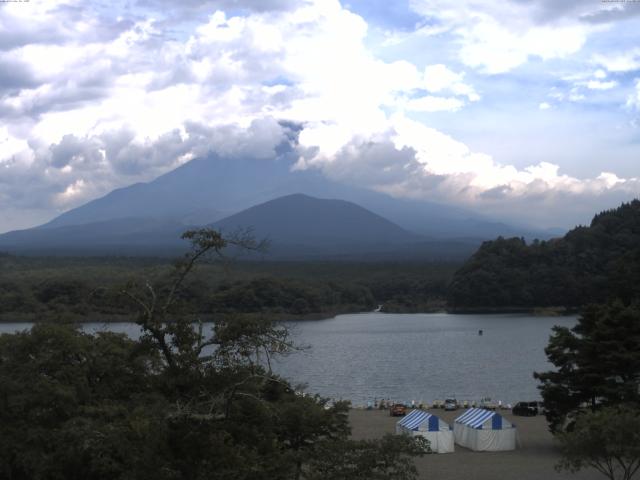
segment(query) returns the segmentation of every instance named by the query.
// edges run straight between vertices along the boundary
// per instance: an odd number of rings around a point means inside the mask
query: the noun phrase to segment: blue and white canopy
[[[418,410],[414,410],[397,423],[406,429],[418,431],[421,426],[427,426],[422,430],[431,431],[440,431],[440,421],[438,417],[425,411]]]
[[[504,428],[510,428],[513,426],[503,418],[501,415],[494,411],[477,408],[472,408],[457,418],[455,419],[455,423],[465,425],[471,428],[478,429],[484,429],[489,428],[493,430],[501,430]]]
[[[419,436],[424,438],[429,441],[430,451],[440,453],[449,453],[454,451],[454,439],[453,430],[450,425],[443,421],[437,416],[425,411],[419,410],[413,410],[402,419],[396,423],[396,433],[409,435],[413,437]]]
[[[517,431],[514,425],[494,411],[476,408],[472,408],[454,420],[454,432],[455,442],[462,446],[475,451],[498,451],[515,450],[517,443]]]

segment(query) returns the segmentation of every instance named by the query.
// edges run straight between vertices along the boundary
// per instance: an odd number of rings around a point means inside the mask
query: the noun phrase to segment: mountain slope
[[[401,228],[388,220],[353,203],[342,200],[320,199],[302,194],[292,194],[272,200],[245,210],[213,224],[214,228],[229,232],[239,228],[251,227],[257,237],[267,237],[277,244],[297,244],[315,246],[334,245],[375,245],[388,246],[419,241],[420,237]]]
[[[634,200],[615,209],[603,212],[595,216],[588,227],[578,227],[569,232],[562,238],[546,242],[535,242],[528,245],[519,238],[504,239],[500,238],[491,242],[485,242],[455,275],[449,290],[449,302],[454,308],[467,307],[533,307],[556,306],[578,307],[593,302],[602,302],[615,297],[627,302],[640,299],[640,200]]]

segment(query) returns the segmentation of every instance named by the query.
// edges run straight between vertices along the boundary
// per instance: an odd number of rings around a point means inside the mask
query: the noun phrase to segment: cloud
[[[214,127],[192,122],[185,124],[184,128],[171,131],[153,140],[139,141],[134,131],[125,128],[96,135],[78,136],[68,133],[59,142],[48,145],[42,143],[27,145],[28,151],[19,151],[25,146],[21,144],[14,146],[18,151],[14,156],[4,156],[0,166],[0,197],[7,210],[1,218],[12,228],[29,227],[36,221],[41,222],[51,216],[51,212],[61,212],[109,192],[116,186],[127,185],[140,181],[147,181],[194,158],[206,156],[212,153],[229,158],[237,157],[259,161],[271,161],[279,157],[289,155],[295,147],[299,125],[279,122],[271,117],[254,120],[246,129],[233,124]],[[31,212],[20,217],[18,211]]]
[[[635,48],[624,52],[620,52],[603,54],[594,54],[592,58],[593,62],[603,67],[609,72],[622,73],[640,70],[640,48]]]
[[[594,90],[608,90],[618,85],[618,82],[614,80],[604,82],[597,80],[591,80],[586,82],[585,86],[589,89]]]
[[[550,104],[546,102],[543,102],[539,104],[539,109],[542,110],[547,110],[551,108],[551,106]]]
[[[481,98],[475,91],[473,87],[463,82],[464,73],[458,73],[454,72],[442,64],[437,64],[433,65],[426,65],[424,73],[424,88],[430,92],[450,92],[456,95],[466,96],[469,101],[477,101]]]
[[[594,199],[628,198],[637,194],[640,187],[640,178],[621,178],[610,172],[603,172],[593,178],[578,178],[562,173],[559,165],[543,162],[521,168],[497,162],[489,155],[472,151],[464,144],[441,132],[399,114],[392,117],[386,130],[377,132],[369,137],[358,137],[346,143],[330,158],[323,158],[320,151],[314,151],[316,158],[309,162],[308,155],[302,168],[319,168],[332,178],[366,186],[398,197],[446,201],[474,208],[481,206],[492,208],[499,206],[502,214],[517,218],[516,210],[526,203],[529,208],[546,208],[560,198],[581,199],[591,197],[590,204],[597,204]],[[549,222],[548,210],[545,214],[537,216]],[[563,214],[555,210],[555,218]]]
[[[635,91],[630,94],[627,98],[626,106],[630,108],[635,110],[640,111],[640,78],[635,80]]]
[[[539,23],[536,19],[554,19],[573,9],[559,10],[552,12],[550,3],[522,1],[478,2],[471,0],[461,0],[453,3],[443,0],[414,0],[411,4],[413,9],[427,19],[444,27],[455,37],[459,46],[459,58],[467,66],[478,69],[487,74],[496,74],[508,72],[524,64],[533,56],[546,60],[566,57],[580,51],[593,27],[582,23],[576,19]]]
[[[422,42],[443,41],[455,51],[458,57],[413,60],[380,54],[371,46],[372,33],[365,19],[344,7],[337,0],[172,2],[157,0],[115,3],[108,9],[78,1],[41,1],[28,6],[10,4],[0,12],[0,22],[9,35],[0,34],[0,183],[0,198],[7,207],[4,225],[27,226],[15,211],[32,212],[23,219],[40,219],[45,211],[54,214],[133,182],[149,180],[207,152],[266,160],[284,156],[297,161],[297,168],[319,168],[330,176],[402,196],[439,199],[478,207],[504,197],[510,200],[558,195],[599,195],[606,191],[627,191],[635,179],[569,176],[557,165],[542,160],[530,166],[516,166],[517,160],[498,162],[491,155],[474,151],[461,141],[417,119],[458,116],[474,101],[474,110],[490,100],[489,109],[514,100],[487,83],[476,88],[479,76],[473,69],[489,74],[509,72],[533,59],[560,60],[582,50],[588,35],[600,28],[577,19],[584,9],[572,1],[569,9],[550,2],[444,2],[415,2],[414,7],[427,22],[418,28]],[[624,81],[606,76],[616,64],[605,64],[594,57],[600,69],[570,81],[573,89],[562,97],[579,102],[587,90],[604,90]],[[452,114],[426,116],[434,111]],[[494,88],[491,98],[484,90]]]
[[[140,5],[146,7],[165,9],[173,11],[196,12],[222,10],[241,10],[260,13],[265,12],[294,10],[302,4],[310,2],[295,0],[184,0],[177,2],[170,0],[144,0],[137,3]]]
[[[617,3],[609,2],[611,5],[605,7],[599,10],[585,13],[580,16],[581,20],[587,22],[597,24],[618,22],[631,20],[631,19],[640,15],[640,10],[634,3],[636,2],[619,2]]]
[[[460,110],[465,104],[461,99],[450,97],[438,97],[430,95],[409,100],[405,105],[408,110],[420,112],[430,112],[447,111],[454,112]]]

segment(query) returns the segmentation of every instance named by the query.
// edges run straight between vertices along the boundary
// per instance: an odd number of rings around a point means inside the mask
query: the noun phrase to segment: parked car
[[[406,414],[406,407],[402,404],[395,404],[390,407],[390,416],[405,416]]]
[[[457,400],[454,398],[446,398],[444,404],[444,408],[446,411],[450,411],[457,410],[459,407]]]
[[[538,402],[518,402],[512,409],[512,413],[515,415],[524,416],[536,416],[538,413]]]
[[[490,397],[485,397],[481,399],[479,404],[479,408],[490,410],[495,410],[499,407],[498,406]]]

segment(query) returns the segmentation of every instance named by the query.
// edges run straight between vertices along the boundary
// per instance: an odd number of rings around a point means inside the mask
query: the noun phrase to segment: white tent
[[[472,408],[454,420],[454,434],[456,443],[462,446],[475,451],[495,451],[514,450],[516,447],[516,437],[517,433],[514,425],[505,419],[497,412],[478,408]]]
[[[430,442],[431,451],[438,453],[449,453],[454,451],[454,442],[453,433],[449,425],[436,416],[421,410],[413,410],[396,424],[396,434],[407,434],[413,436],[422,436]]]

